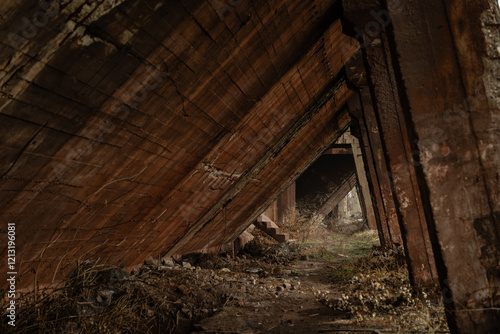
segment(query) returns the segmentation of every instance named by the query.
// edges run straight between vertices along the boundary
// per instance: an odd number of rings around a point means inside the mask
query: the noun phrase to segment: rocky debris
[[[169,260],[159,261],[148,259],[141,268],[135,270],[131,275],[118,268],[111,268],[90,262],[81,263],[64,281],[58,292],[42,299],[26,298],[24,302],[19,299],[19,322],[15,328],[32,327],[37,332],[67,332],[65,328],[72,328],[73,333],[103,333],[108,332],[107,328],[114,328],[110,333],[121,332],[139,333],[154,332],[173,332],[175,328],[186,327],[186,323],[191,323],[216,312],[226,305],[237,305],[245,301],[244,294],[248,293],[250,286],[256,288],[257,284],[252,277],[240,277],[250,275],[233,273],[229,270],[219,273],[213,270],[197,268],[186,262],[182,266]],[[34,312],[35,308],[41,311]]]
[[[190,263],[193,267],[199,267],[203,269],[215,269],[230,268],[233,263],[233,257],[229,254],[212,254],[196,253],[187,254],[182,256],[182,261]]]
[[[184,285],[182,284],[178,286],[179,291],[184,295],[189,295],[191,292],[191,290]]]
[[[149,266],[153,266],[158,265],[158,261],[154,259],[154,258],[150,256],[150,257],[147,258],[144,262],[145,265]]]
[[[408,288],[407,278],[394,259],[399,254],[380,251],[374,256],[353,265],[358,271],[361,267],[364,273],[355,275],[337,284],[335,292],[319,281],[318,272],[342,270],[338,265],[321,265],[321,261],[283,264],[274,261],[276,254],[288,254],[287,259],[299,260],[302,248],[295,245],[267,245],[260,248],[271,253],[263,255],[264,261],[248,253],[234,259],[227,255],[190,254],[180,259],[160,259],[148,258],[142,267],[135,269],[130,275],[119,268],[111,268],[95,262],[82,262],[64,281],[57,293],[38,298],[19,299],[19,321],[15,330],[29,326],[35,332],[96,333],[144,333],[148,332],[189,333],[193,324],[220,316],[225,323],[238,324],[252,332],[267,332],[281,323],[285,326],[298,326],[298,320],[307,315],[306,322],[312,318],[317,319],[318,302],[350,318],[361,321],[379,313],[392,316],[393,323],[404,323],[399,310],[419,303]],[[245,317],[249,314],[271,318],[269,325],[264,331],[261,323],[254,319],[250,330]],[[381,272],[380,265],[393,273],[380,279],[369,271]],[[425,302],[420,310],[437,310]],[[298,300],[312,302],[315,306],[298,302]],[[290,314],[295,314],[295,321],[289,318]],[[338,294],[339,290],[345,291],[343,296]],[[311,329],[304,322],[305,330]],[[426,318],[420,315],[419,322]],[[277,311],[281,316],[275,318]]]
[[[131,323],[141,323],[136,332],[148,332],[155,328],[170,328],[167,332],[175,328],[188,327],[186,323],[193,323],[218,311],[224,307],[251,308],[260,308],[262,299],[284,298],[301,284],[289,269],[260,262],[251,256],[232,260],[225,255],[218,259],[214,256],[190,255],[181,261],[165,258],[160,261],[150,258],[146,259],[143,266],[136,269],[130,274],[118,268],[103,268],[95,263],[84,263],[79,265],[72,276],[65,282],[64,293],[54,297],[51,301],[61,318],[72,319],[70,324],[65,322],[64,326],[76,327],[75,332],[103,332],[103,328],[113,328],[127,333],[127,326],[133,327]],[[45,332],[55,331],[54,327],[45,327],[40,331]],[[219,263],[208,268],[209,264]]]
[[[166,267],[170,267],[170,268],[175,266],[174,262],[172,260],[166,259],[162,259],[162,260],[161,264]]]

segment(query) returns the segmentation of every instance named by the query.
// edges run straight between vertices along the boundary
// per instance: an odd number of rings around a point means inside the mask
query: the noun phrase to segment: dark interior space
[[[342,184],[344,180],[355,174],[355,164],[352,155],[346,154],[325,154],[313,163],[296,181],[296,190],[297,208],[310,211],[319,210],[332,194],[332,192]]]

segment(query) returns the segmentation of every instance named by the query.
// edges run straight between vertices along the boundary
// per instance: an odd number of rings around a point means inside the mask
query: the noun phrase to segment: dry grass
[[[448,328],[438,286],[417,291],[410,286],[403,249],[381,250],[377,231],[365,229],[364,223],[355,220],[342,224],[330,224],[325,218],[297,214],[283,227],[296,232],[300,241],[310,256],[330,262],[333,269],[327,274],[330,279],[337,287],[337,292],[332,293],[326,292],[317,296],[318,300],[342,314],[348,315],[349,320],[343,320],[353,328],[376,328],[390,330],[399,333],[407,333],[411,331],[421,331],[429,333],[447,332]]]
[[[196,319],[211,312],[212,308],[221,304],[225,301],[217,291],[197,291],[191,294],[190,287],[182,291],[181,285],[196,281],[191,272],[184,270],[164,269],[160,266],[144,266],[137,274],[130,276],[119,268],[101,265],[96,262],[85,262],[77,265],[72,274],[65,278],[57,289],[43,290],[37,294],[31,292],[23,294],[17,298],[17,316],[16,327],[8,326],[2,321],[1,333],[20,333],[173,333],[182,323],[183,319]],[[7,305],[2,305],[4,311]]]
[[[289,233],[291,239],[295,239],[301,242],[310,243],[321,243],[328,242],[333,236],[337,235],[348,236],[366,230],[367,227],[365,222],[354,219],[350,220],[344,220],[341,222],[330,217],[326,217],[315,212],[310,212],[306,210],[301,211],[297,209],[292,212],[286,217],[284,222],[278,224],[282,231]]]
[[[438,290],[413,291],[409,284],[408,276],[402,251],[380,250],[377,232],[352,226],[342,231],[329,229],[321,217],[308,218],[296,214],[285,226],[289,233],[297,233],[301,242],[277,244],[252,242],[241,251],[241,258],[234,260],[229,255],[197,254],[186,255],[182,259],[199,268],[169,264],[153,261],[130,275],[120,269],[95,262],[79,263],[71,275],[65,278],[57,288],[22,294],[17,299],[17,320],[15,328],[7,327],[6,322],[2,322],[1,333],[173,333],[183,327],[210,315],[231,303],[239,303],[246,298],[242,289],[258,289],[246,282],[237,290],[225,281],[225,269],[231,272],[244,272],[251,267],[262,268],[261,276],[273,275],[277,266],[298,260],[303,254],[326,262],[324,273],[336,287],[336,293],[327,292],[316,295],[320,301],[344,315],[349,315],[349,322],[353,328],[365,327],[391,329],[402,333],[406,330],[424,330],[430,333],[446,329],[443,307],[439,303]],[[353,229],[358,231],[350,235],[344,232]],[[235,297],[236,292],[242,294],[241,300]],[[6,310],[5,299],[2,306]],[[214,270],[221,269],[218,275]]]
[[[280,229],[284,232],[289,233],[290,238],[298,240],[301,242],[306,242],[309,240],[320,240],[324,232],[327,227],[325,223],[325,217],[316,213],[311,215],[307,215],[302,213],[298,210],[294,210],[291,214],[286,217],[285,222],[279,224]]]
[[[342,296],[325,293],[317,297],[321,302],[339,312],[347,312],[352,319],[351,323],[356,327],[388,329],[398,333],[408,333],[412,331],[422,331],[428,333],[446,332],[448,329],[445,314],[438,287],[416,290],[410,286],[402,248],[397,250],[375,250],[369,255],[342,264],[332,272],[332,278],[341,285]]]

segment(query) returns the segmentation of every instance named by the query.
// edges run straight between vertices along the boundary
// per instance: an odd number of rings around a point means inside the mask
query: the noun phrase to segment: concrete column
[[[499,62],[489,58],[488,39],[492,36],[485,34],[486,20],[498,19],[499,13],[493,1],[444,1],[426,0],[406,2],[391,0],[387,2],[392,19],[393,29],[389,31],[392,58],[395,63],[397,81],[405,110],[411,118],[417,146],[419,183],[435,256],[449,323],[452,333],[500,333],[500,262],[499,165],[498,157],[500,136],[498,75],[492,74],[500,69]]]
[[[358,193],[361,206],[363,212],[367,220],[368,226],[372,229],[377,229],[377,222],[375,218],[375,214],[372,201],[366,173],[365,169],[365,165],[363,159],[363,155],[359,139],[351,134],[346,137],[347,141],[351,144],[352,152],[356,167],[356,172],[358,183],[359,189]]]
[[[278,217],[278,200],[276,200],[272,202],[272,204],[262,213],[264,214],[268,217],[274,222],[276,222]]]
[[[294,215],[295,211],[296,203],[296,184],[294,181],[285,191],[278,196],[277,201],[277,221],[281,223],[285,222],[290,215]]]
[[[363,159],[365,167],[365,174],[367,177],[372,202],[379,235],[380,242],[383,247],[393,247],[394,245],[390,230],[383,198],[379,181],[378,172],[371,144],[371,136],[364,120],[364,114],[359,93],[351,98],[348,102],[349,113],[356,119],[358,130],[361,138],[360,145],[363,156]]]
[[[373,190],[378,198],[377,202],[383,240],[383,244],[387,247],[392,247],[395,245],[403,245],[403,241],[401,236],[400,223],[396,209],[395,198],[390,177],[389,168],[385,157],[383,140],[378,122],[376,113],[372,104],[371,94],[367,85],[361,54],[359,53],[350,60],[346,66],[348,76],[359,89],[359,98],[352,98],[349,102],[349,109],[351,114],[358,119],[358,123],[363,125],[360,129],[366,140],[364,145],[365,149],[365,153],[369,154],[373,164],[372,183],[375,179]]]
[[[390,183],[407,256],[408,267],[413,286],[433,285],[437,282],[437,273],[425,215],[422,204],[420,191],[415,170],[415,163],[407,129],[407,121],[404,115],[400,101],[386,34],[386,28],[390,23],[390,18],[387,11],[383,9],[374,2],[368,4],[364,2],[360,4],[353,1],[345,9],[345,15],[363,31],[360,41],[363,46],[362,53],[366,71],[361,73],[367,80],[372,103],[369,103],[369,109],[373,109],[375,116],[374,121],[377,123],[387,170],[386,174]],[[372,31],[365,27],[373,27],[379,28]],[[366,88],[363,88],[361,94],[365,94]]]

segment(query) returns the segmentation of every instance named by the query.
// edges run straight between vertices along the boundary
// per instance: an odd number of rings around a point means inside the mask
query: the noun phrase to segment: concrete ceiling
[[[4,1],[1,5],[0,102],[0,219],[16,224],[19,285],[25,287],[33,285],[33,274],[41,284],[55,282],[79,261],[94,258],[127,267],[140,264],[145,257],[184,253],[221,245],[234,239],[274,198],[318,157],[349,124],[350,119],[343,107],[351,92],[347,87],[342,68],[358,47],[355,41],[342,33],[339,5],[333,0],[241,1],[126,1],[120,0],[86,1],[33,2]]]

